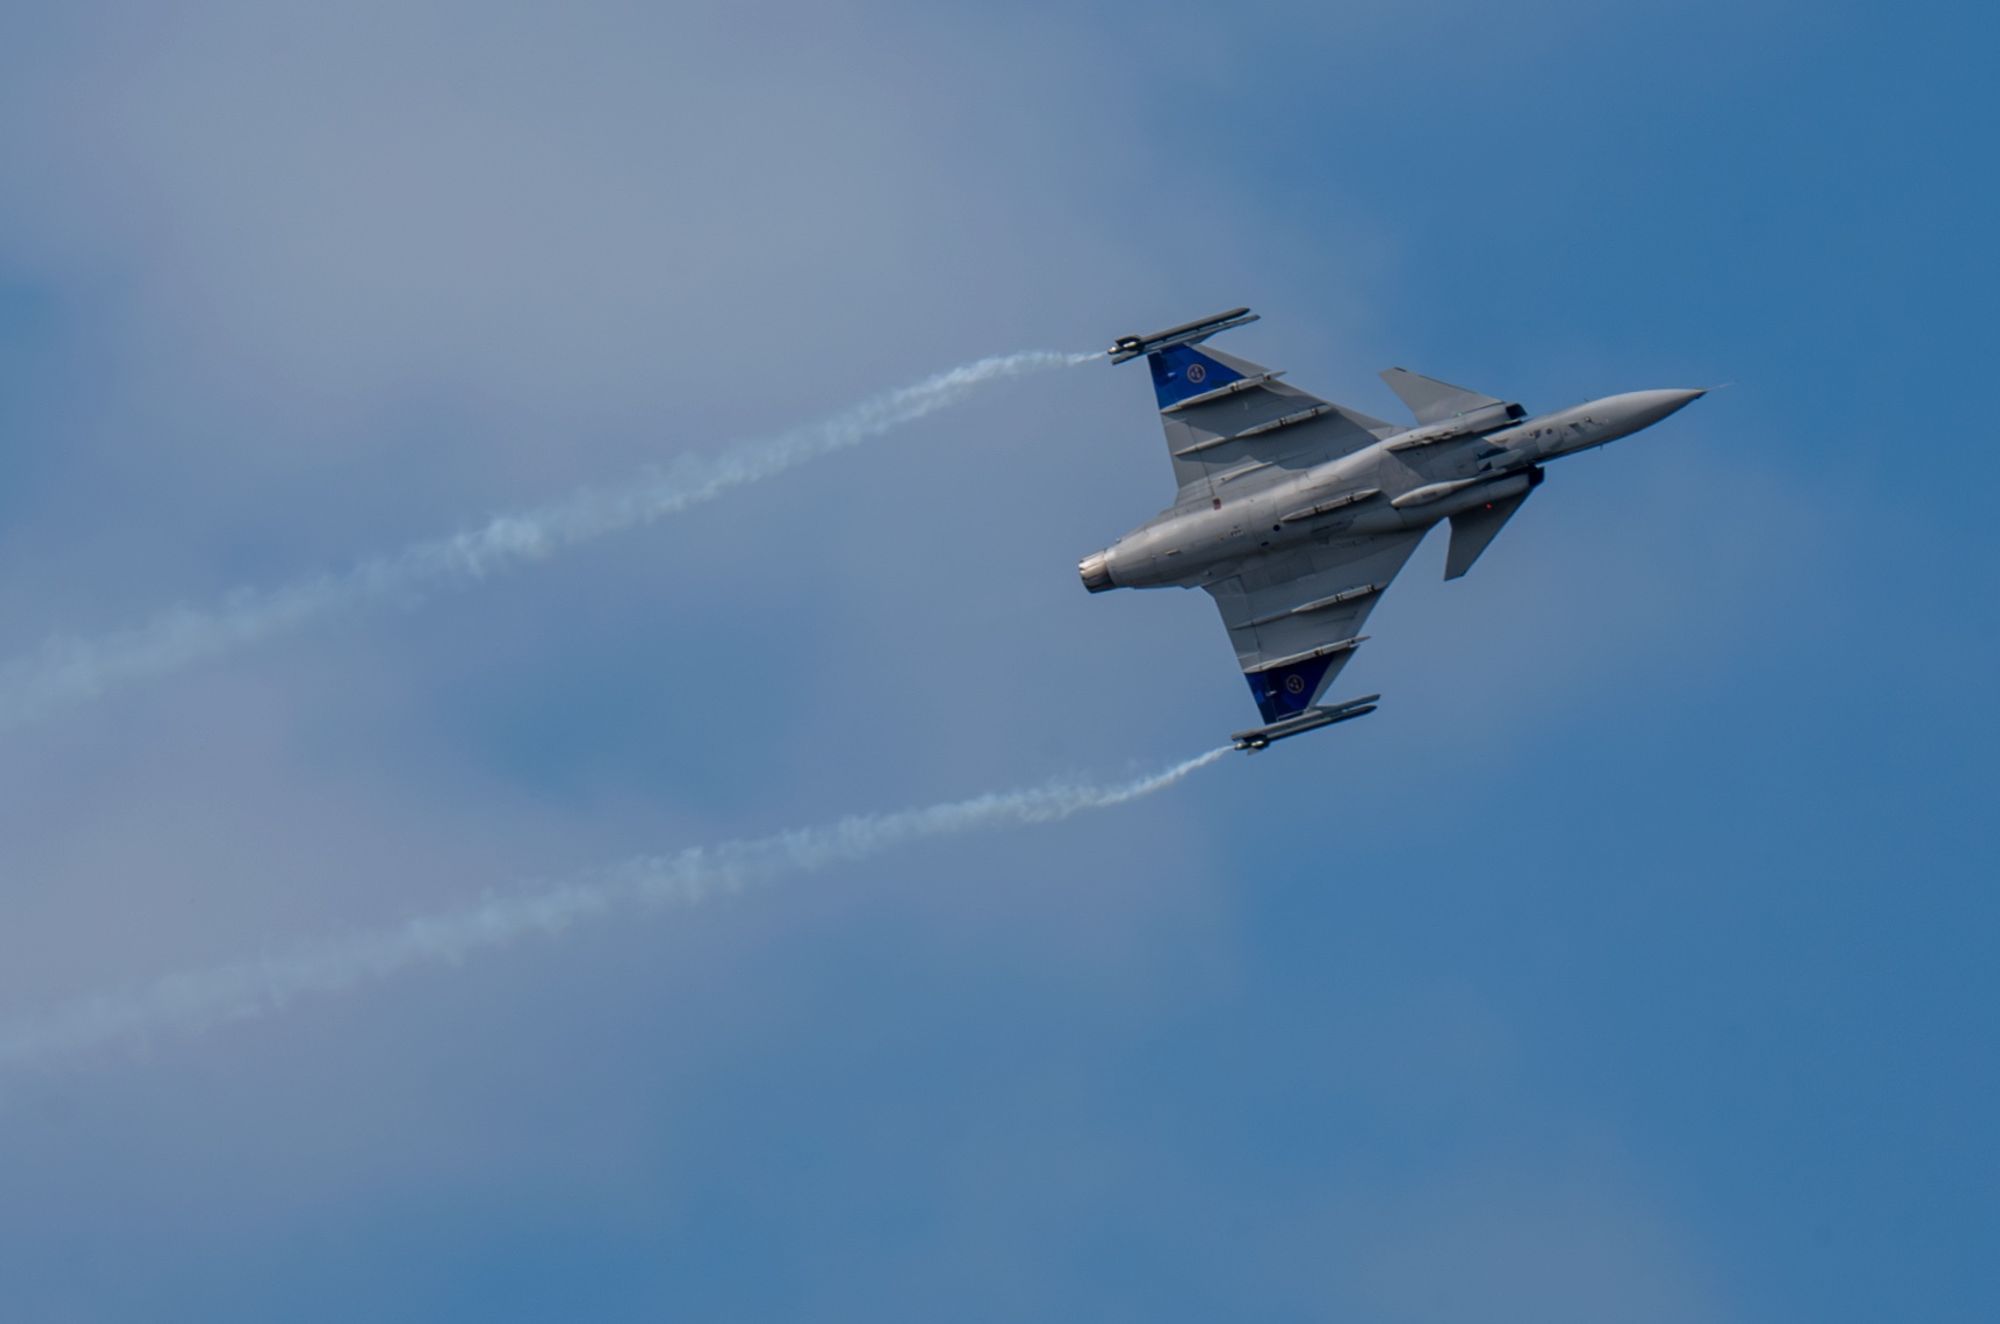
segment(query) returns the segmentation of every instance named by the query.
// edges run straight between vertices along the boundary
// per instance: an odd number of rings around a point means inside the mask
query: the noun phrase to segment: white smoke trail
[[[447,587],[464,585],[598,538],[653,522],[823,455],[851,447],[957,403],[984,383],[1092,361],[1103,354],[1032,351],[980,359],[865,401],[830,418],[773,437],[737,444],[709,457],[689,457],[618,487],[586,489],[539,509],[497,516],[475,530],[413,544],[399,552],[267,591],[239,590],[211,608],[177,607],[144,624],[97,638],[53,637],[36,653],[0,663],[0,730],[9,729],[95,697],[117,686],[159,675],[302,626],[321,617],[383,601],[407,603]]]
[[[556,934],[574,923],[639,903],[687,905],[783,876],[866,859],[915,841],[1006,824],[1054,822],[1088,810],[1125,804],[1166,788],[1231,752],[1227,745],[1132,781],[1111,784],[1057,783],[890,813],[848,817],[831,824],[628,861],[522,895],[488,898],[469,908],[415,918],[397,927],[297,949],[287,954],[168,976],[142,989],[84,999],[43,1016],[0,1026],[0,1069],[23,1067],[123,1040],[165,1032],[196,1033],[222,1023],[275,1013],[302,995],[334,993],[423,964],[452,964],[533,933]]]

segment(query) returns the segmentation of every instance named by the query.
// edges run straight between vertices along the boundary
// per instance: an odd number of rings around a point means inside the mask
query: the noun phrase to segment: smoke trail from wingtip
[[[123,1041],[169,1032],[196,1033],[228,1022],[277,1013],[302,996],[332,994],[418,966],[456,963],[536,933],[555,935],[575,923],[641,904],[695,905],[718,894],[876,856],[906,844],[1009,824],[1049,824],[1091,810],[1126,804],[1170,787],[1231,752],[1226,745],[1137,779],[1115,783],[1060,782],[881,814],[851,816],[826,825],[636,859],[522,894],[487,898],[472,907],[412,919],[396,927],[303,947],[286,954],[172,975],[141,989],[84,999],[43,1016],[0,1026],[0,1069],[24,1067]]]
[[[128,684],[169,672],[337,614],[382,602],[407,603],[444,589],[463,586],[600,538],[651,523],[821,456],[849,448],[955,404],[986,383],[1094,361],[1104,354],[1029,351],[980,359],[880,395],[826,419],[772,437],[739,443],[712,455],[687,457],[619,486],[583,489],[541,508],[496,516],[478,528],[410,545],[399,552],[361,562],[344,572],[316,575],[269,591],[239,590],[209,608],[178,606],[141,625],[94,638],[54,636],[38,651],[0,664],[0,730],[11,729]]]

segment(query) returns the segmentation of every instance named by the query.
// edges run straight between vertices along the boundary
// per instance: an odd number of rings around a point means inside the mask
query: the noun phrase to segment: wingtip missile
[[[1245,306],[1151,333],[1125,335],[1117,338],[1107,352],[1113,363],[1122,363],[1134,358],[1178,345],[1197,343],[1218,332],[1258,320],[1258,316]]]
[[[1372,694],[1333,705],[1311,707],[1302,712],[1268,725],[1235,733],[1231,737],[1234,749],[1254,753],[1277,741],[1366,715],[1376,710],[1381,694]]]

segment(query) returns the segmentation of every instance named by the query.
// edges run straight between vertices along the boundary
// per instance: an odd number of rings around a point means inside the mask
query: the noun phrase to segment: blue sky
[[[212,1030],[108,1046],[0,1078],[0,1298],[14,1319],[1094,1319],[1667,1320],[1992,1318],[1995,1166],[1995,560],[1989,406],[1995,202],[1984,13],[1946,5],[1475,5],[646,7],[361,4],[306,17],[249,5],[69,6],[0,20],[0,656],[269,588],[822,414],[971,357],[1023,348],[1090,349],[1119,333],[1245,302],[1265,315],[1226,346],[1369,413],[1401,416],[1374,371],[1395,363],[1544,408],[1628,388],[1734,383],[1640,438],[1564,463],[1468,578],[1442,584],[1442,543],[1420,549],[1342,682],[1387,696],[1369,720],[1222,765],[1148,801],[1054,825],[933,842],[685,911],[640,911]],[[1171,495],[1143,372],[1097,365],[1007,385],[859,449],[461,592],[344,614],[0,735],[0,1022],[155,978],[388,925],[622,858],[1075,775],[1124,776],[1202,751],[1252,715],[1212,608],[1196,594],[1083,594],[1073,564]]]

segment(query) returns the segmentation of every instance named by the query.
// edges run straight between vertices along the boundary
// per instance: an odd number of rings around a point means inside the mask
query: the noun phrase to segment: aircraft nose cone
[[[1607,440],[1649,428],[1707,393],[1705,389],[1657,389],[1632,392],[1595,402],[1594,409],[1604,411],[1598,414],[1611,427],[1611,435],[1602,439]]]
[[[1657,422],[1684,408],[1707,393],[1706,388],[1693,389],[1664,389],[1637,393],[1647,424]]]

